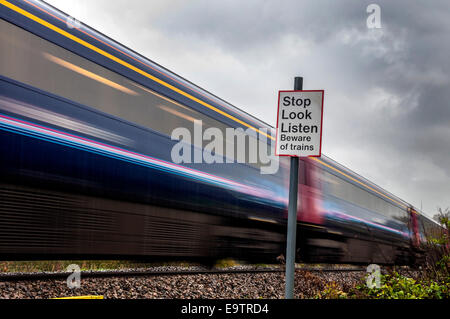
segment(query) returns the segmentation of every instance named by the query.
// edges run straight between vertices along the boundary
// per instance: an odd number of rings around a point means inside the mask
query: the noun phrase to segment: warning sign
[[[283,156],[312,157],[316,157],[321,156],[322,122],[323,116],[323,102],[324,90],[303,90],[301,91],[279,91],[276,144],[276,155]]]

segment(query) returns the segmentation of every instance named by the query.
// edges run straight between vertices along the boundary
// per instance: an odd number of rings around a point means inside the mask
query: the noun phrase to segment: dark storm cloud
[[[85,14],[79,19],[88,19],[87,23],[247,111],[274,125],[276,98],[276,90],[292,88],[292,78],[296,75],[305,76],[305,88],[325,88],[324,149],[325,153],[419,207],[422,198],[426,212],[433,215],[436,205],[447,207],[450,203],[450,5],[447,1],[255,1],[201,1],[92,1],[78,2],[77,7],[85,6]],[[371,2],[381,6],[381,29],[367,29],[367,7]],[[75,1],[55,1],[51,3],[70,13]]]

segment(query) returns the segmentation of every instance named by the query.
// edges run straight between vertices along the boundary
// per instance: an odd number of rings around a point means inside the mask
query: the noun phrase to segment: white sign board
[[[301,91],[279,91],[276,142],[276,155],[283,156],[310,157],[316,157],[321,156],[322,124],[323,114],[323,102],[324,90],[303,90]]]

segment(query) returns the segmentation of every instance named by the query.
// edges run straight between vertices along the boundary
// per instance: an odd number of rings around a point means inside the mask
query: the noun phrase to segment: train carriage
[[[0,1],[0,255],[2,259],[41,259],[88,258],[191,259],[212,260],[222,257],[256,260],[272,260],[285,250],[289,165],[285,158],[276,159],[279,170],[274,174],[261,174],[262,162],[240,163],[235,152],[229,163],[174,163],[170,152],[179,141],[171,137],[176,128],[185,128],[194,133],[196,121],[201,120],[204,129],[215,128],[224,133],[229,128],[246,130],[245,139],[266,143],[270,149],[275,135],[272,127],[83,24],[75,25],[68,15],[40,1]],[[369,263],[412,263],[415,240],[421,230],[414,226],[410,205],[325,156],[318,159],[302,159],[299,174],[298,240],[299,258],[306,261]],[[190,143],[191,152],[202,151],[204,146]],[[235,141],[225,138],[221,142],[225,148]]]

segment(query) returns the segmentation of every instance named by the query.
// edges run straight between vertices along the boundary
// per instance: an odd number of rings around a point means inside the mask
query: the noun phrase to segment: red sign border
[[[278,156],[297,157],[301,158],[314,157],[321,157],[322,140],[323,120],[324,94],[325,96],[324,90],[279,90],[278,92],[278,96],[277,117],[276,132],[275,155]],[[277,154],[278,129],[279,121],[279,112],[280,96],[282,92],[322,92],[322,96],[321,117],[321,121],[320,140],[319,151],[319,155],[299,156],[295,155]]]

